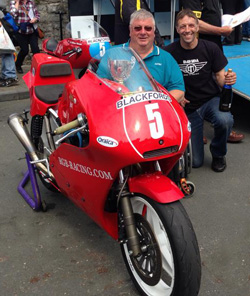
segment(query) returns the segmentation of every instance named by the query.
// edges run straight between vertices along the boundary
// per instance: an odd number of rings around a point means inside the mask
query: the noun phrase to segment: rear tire
[[[138,258],[134,258],[130,253],[128,248],[127,241],[121,244],[122,255],[129,273],[136,287],[141,295],[152,296],[194,296],[198,295],[201,277],[201,266],[199,250],[197,240],[190,220],[184,208],[179,201],[168,204],[160,204],[144,196],[137,196],[130,199],[135,217],[136,225],[141,245],[142,253]]]

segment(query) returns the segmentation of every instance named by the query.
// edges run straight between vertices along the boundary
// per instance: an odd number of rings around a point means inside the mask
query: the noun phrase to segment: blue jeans
[[[250,21],[246,21],[248,22],[243,23],[243,30],[242,32],[244,36],[249,36],[250,38]],[[250,0],[244,0],[244,9],[248,8],[250,5]]]
[[[211,142],[210,146],[210,150],[213,157],[221,157],[226,155],[227,151],[227,140],[234,122],[231,112],[223,112],[219,111],[219,105],[220,97],[215,97],[210,100],[201,106],[201,107],[187,116],[191,124],[191,137],[193,157],[193,167],[199,167],[203,165],[204,159],[203,129],[204,121],[205,120],[209,122],[213,125],[214,131],[214,136]]]
[[[3,79],[13,78],[17,78],[16,71],[14,56],[13,54],[3,54],[5,55],[1,55],[2,59],[2,70],[1,75]]]

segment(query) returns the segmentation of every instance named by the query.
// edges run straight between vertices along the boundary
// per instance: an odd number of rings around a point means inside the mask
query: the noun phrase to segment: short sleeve
[[[224,54],[218,46],[218,45],[212,42],[209,42],[209,46],[211,46],[211,51],[213,54],[212,58],[211,56],[212,66],[212,70],[215,74],[216,73],[222,70],[228,63],[228,61]]]
[[[165,74],[165,84],[164,86],[168,91],[173,90],[178,90],[185,91],[185,89],[183,77],[182,73],[175,59],[170,54],[166,52],[166,53],[168,56],[166,67],[167,71]]]
[[[200,0],[180,0],[181,4],[180,6],[185,9],[190,9],[196,14],[197,18],[201,18],[202,11],[202,7],[201,2]]]

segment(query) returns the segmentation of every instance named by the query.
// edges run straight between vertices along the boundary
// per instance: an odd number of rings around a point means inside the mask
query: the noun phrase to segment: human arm
[[[125,23],[128,25],[129,25],[130,19],[131,14],[135,11],[141,9],[141,1],[133,0],[127,0],[125,1],[119,0],[120,2],[120,14],[123,21]]]
[[[233,30],[234,29],[230,26],[225,26],[221,27],[217,26],[214,26],[205,22],[201,20],[199,20],[199,32],[203,34],[208,34],[215,35],[226,36],[230,35],[230,34]]]
[[[17,10],[18,10],[19,6],[19,0],[16,0],[15,3],[15,5],[14,5]]]
[[[100,78],[105,78],[111,80],[113,80],[111,74],[111,72],[109,64],[110,63],[109,60],[112,60],[121,59],[121,47],[117,46],[112,46],[105,52],[104,57],[103,55],[98,63],[98,61],[90,64],[95,67],[92,67],[92,71],[96,73]]]
[[[174,90],[170,90],[169,92],[178,102],[179,103],[181,104],[184,100],[185,99],[184,96],[184,91],[176,89],[172,89]]]
[[[40,13],[38,11],[36,6],[34,2],[33,3],[33,8],[32,8],[34,16],[30,21],[30,23],[33,23],[31,24],[39,22],[40,18]]]
[[[19,13],[18,10],[19,12],[19,0],[11,0],[10,3],[10,14],[16,19],[18,17]]]
[[[105,54],[100,61],[99,65],[98,63],[98,68],[93,68],[93,71],[97,73],[96,74],[100,77],[103,78],[111,79],[110,72],[108,66],[108,55],[106,52]],[[96,66],[95,62],[94,65],[95,66]]]
[[[165,80],[163,84],[163,85],[176,100],[180,103],[184,100],[185,87],[184,84],[183,76],[179,67],[179,66],[176,61],[172,56],[170,53],[165,52],[166,59],[165,70],[166,71],[165,76]]]

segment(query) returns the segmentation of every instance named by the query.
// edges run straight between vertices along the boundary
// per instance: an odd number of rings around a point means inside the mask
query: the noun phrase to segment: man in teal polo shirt
[[[172,96],[180,103],[184,100],[184,93],[185,89],[182,74],[177,63],[173,57],[167,52],[161,49],[154,44],[155,32],[155,21],[153,15],[148,11],[143,9],[136,11],[131,15],[129,28],[130,30],[130,40],[126,43],[119,46],[129,47],[135,50],[140,56],[144,61],[149,71],[155,80],[167,89]],[[104,56],[104,60],[108,58],[108,55],[112,53],[112,48],[107,51],[107,52]],[[97,71],[98,75],[104,77],[100,70]]]

